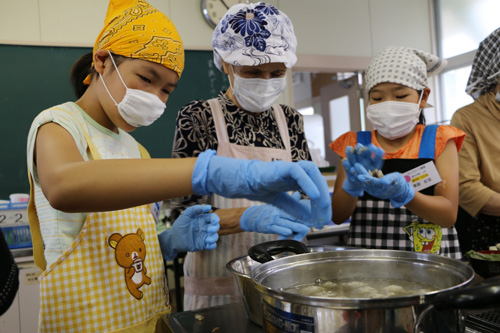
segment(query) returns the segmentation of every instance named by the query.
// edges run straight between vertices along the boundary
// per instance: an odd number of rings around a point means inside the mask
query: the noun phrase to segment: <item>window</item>
[[[441,112],[439,122],[448,123],[455,111],[461,107],[471,103],[473,99],[465,93],[466,86],[475,52],[480,42],[500,26],[498,15],[500,11],[500,1],[496,0],[435,0],[435,5],[438,48],[440,56],[448,60],[448,66],[439,77],[441,97],[440,108]]]

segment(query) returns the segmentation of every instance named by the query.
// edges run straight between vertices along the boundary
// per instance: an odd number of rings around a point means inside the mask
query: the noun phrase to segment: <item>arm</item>
[[[484,132],[484,123],[477,124],[477,120],[468,119],[468,112],[473,110],[463,109],[456,112],[452,118],[451,125],[465,132],[466,136],[459,154],[459,198],[460,206],[466,210],[470,215],[475,216],[480,213],[496,216],[500,216],[500,194],[488,187],[483,182],[491,177],[482,173],[481,167],[487,170],[494,170],[495,166],[485,161],[485,152],[481,153],[482,148],[486,151],[492,142],[484,142],[480,145],[481,136],[480,138],[481,128]],[[465,108],[473,108],[473,104]],[[474,116],[477,112],[472,113]]]
[[[304,217],[304,208],[297,204],[297,200],[285,192],[302,189],[311,199],[310,222],[320,226],[330,220],[331,209],[327,184],[317,168],[312,162],[304,161],[293,163],[280,161],[268,162],[242,160],[215,156],[215,151],[209,150],[200,154],[198,158],[174,159],[127,159],[84,161],[71,135],[59,125],[48,123],[39,128],[36,139],[35,159],[42,191],[54,208],[70,212],[116,210],[189,194],[211,195],[215,193],[230,198],[245,198],[269,203],[293,215]]]
[[[484,206],[480,209],[480,213],[493,216],[500,216],[500,194],[496,192],[494,192]]]
[[[243,231],[240,226],[240,221],[241,217],[245,211],[249,207],[245,207],[241,208],[219,209],[216,212],[220,219],[220,226],[219,235],[225,235],[238,233]]]
[[[452,227],[455,223],[457,215],[458,205],[458,154],[454,140],[449,140],[440,156],[436,160],[436,167],[442,180],[435,188],[434,196],[428,196],[416,191],[415,196],[410,202],[406,204],[406,208],[415,214],[435,224],[445,227]]]
[[[49,123],[40,127],[36,140],[35,158],[40,182],[43,192],[53,207],[66,212],[84,212],[117,210],[149,203],[179,196],[192,194],[191,178],[196,159],[124,159],[84,161],[71,135],[60,125],[53,123]]]
[[[344,222],[351,216],[354,211],[357,201],[357,197],[350,196],[343,188],[343,184],[346,178],[344,169],[342,163],[339,163],[337,170],[338,170],[333,193],[331,201],[332,205],[332,221],[337,224],[340,224]]]

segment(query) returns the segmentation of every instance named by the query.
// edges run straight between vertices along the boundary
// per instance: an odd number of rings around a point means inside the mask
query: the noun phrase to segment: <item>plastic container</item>
[[[32,242],[30,230],[29,225],[20,225],[22,226],[4,227],[1,228],[8,245],[10,249],[15,249],[32,247]]]
[[[32,247],[32,243],[29,222],[27,214],[27,202],[22,202],[20,203],[0,203],[0,227],[10,249],[27,248]]]
[[[475,258],[470,256],[468,259],[475,272],[482,277],[486,279],[492,277],[500,275],[500,261],[487,260]],[[500,254],[500,251],[495,251],[485,250],[483,251],[477,251],[478,253],[489,254]]]

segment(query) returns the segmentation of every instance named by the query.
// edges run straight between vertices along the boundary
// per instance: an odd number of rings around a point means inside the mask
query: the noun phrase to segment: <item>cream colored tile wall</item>
[[[282,10],[292,19],[298,40],[298,54],[308,55],[331,56],[370,57],[384,47],[390,45],[405,45],[431,51],[430,21],[429,8],[431,0],[268,0]],[[0,0],[0,10],[5,14],[0,22],[0,43],[58,45],[91,46],[102,27],[108,0],[20,0],[16,1]],[[170,17],[178,29],[187,49],[210,49],[212,29],[204,20],[201,11],[200,0],[150,0],[152,4]]]
[[[70,45],[93,45],[96,37],[99,33],[102,27],[107,7],[107,1],[99,0],[87,0],[83,1],[73,0],[38,0],[40,11],[40,40],[43,44]]]
[[[430,5],[428,0],[370,0],[371,37],[374,55],[387,46],[394,45],[412,47],[424,50],[429,52],[432,51]]]
[[[39,13],[38,0],[28,0],[16,1],[0,0],[0,12],[4,14],[0,20],[0,40],[9,41],[15,43],[21,43],[39,41],[40,39],[40,17]]]
[[[411,46],[428,51],[432,50],[430,11],[430,0],[267,0],[285,12],[293,22],[298,41],[298,52],[299,64],[294,69],[307,71],[309,67],[333,71],[344,69],[349,70],[363,70],[369,62],[370,57],[385,47],[391,45]],[[0,43],[53,45],[92,46],[102,27],[108,3],[107,0],[22,0],[15,1],[0,0],[0,10],[6,14],[0,21]],[[176,26],[184,42],[186,49],[197,50],[210,50],[213,29],[204,21],[201,9],[201,0],[150,0],[151,4],[170,17]],[[282,97],[282,102],[292,104],[292,87]],[[359,68],[346,69],[352,64]],[[305,68],[299,68],[301,63]]]
[[[370,23],[369,0],[310,0],[306,1],[296,0],[281,0],[278,5],[292,20],[298,41],[298,54],[304,54],[371,57]]]

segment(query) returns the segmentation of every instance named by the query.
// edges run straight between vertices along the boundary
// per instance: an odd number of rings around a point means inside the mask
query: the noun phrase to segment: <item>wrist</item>
[[[165,260],[170,260],[168,261],[174,260],[178,253],[176,249],[175,250],[174,240],[172,236],[172,230],[171,228],[164,231],[160,234],[158,236],[162,255]]]
[[[208,190],[207,182],[209,169],[209,165],[212,158],[216,153],[214,150],[208,150],[199,154],[193,170],[192,179],[192,186],[194,194],[203,195],[210,195],[213,193]]]
[[[409,203],[415,196],[415,191],[414,189],[409,183],[405,182],[405,184],[402,190],[396,195],[392,198],[390,199],[392,207],[398,208],[403,206]]]
[[[243,213],[240,218],[240,228],[244,231],[254,231],[252,230],[251,230],[250,221],[251,221],[257,217],[253,216],[256,208],[257,208],[257,206],[253,206],[248,208],[243,212]]]

